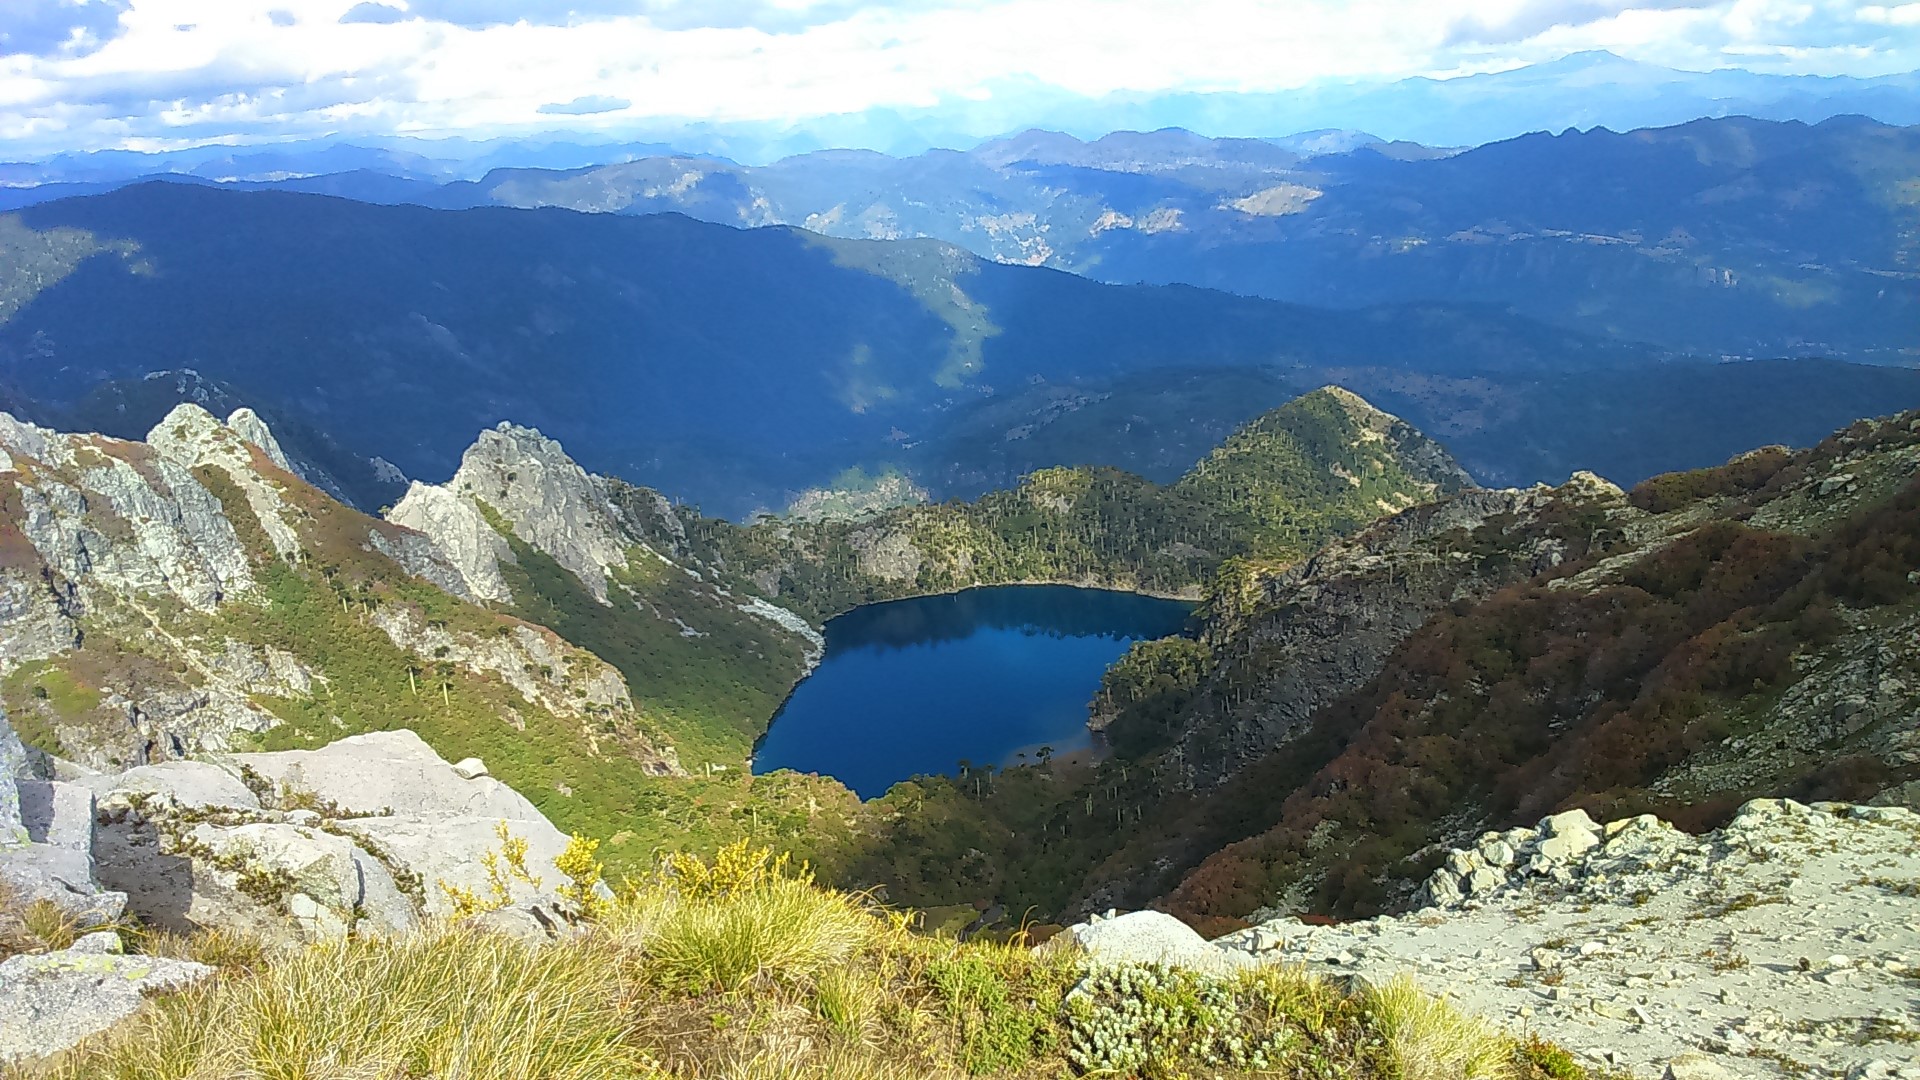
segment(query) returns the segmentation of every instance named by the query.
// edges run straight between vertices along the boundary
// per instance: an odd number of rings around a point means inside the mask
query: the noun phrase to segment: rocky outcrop
[[[555,864],[569,842],[539,811],[472,758],[451,766],[409,730],[346,738],[319,750],[231,755],[212,761],[172,761],[69,782],[21,780],[0,773],[0,807],[16,807],[24,841],[0,843],[0,899],[11,905],[51,900],[83,927],[111,924],[128,915],[146,927],[187,933],[212,927],[290,943],[406,933],[428,918],[473,918],[489,929],[544,939],[565,931],[578,914],[558,889],[568,881]],[[0,961],[0,1063],[55,1053],[132,1015],[148,993],[179,989],[212,975],[214,969],[183,961],[124,955],[116,933],[93,933],[61,951],[22,954]],[[0,752],[17,745],[0,717]]]
[[[514,599],[499,566],[513,562],[513,554],[506,540],[492,527],[473,500],[460,495],[450,488],[414,481],[403,498],[387,513],[387,520],[423,535],[433,544],[442,562],[451,567],[459,584],[459,592],[486,602],[511,603]],[[424,577],[412,566],[409,571]]]
[[[532,429],[504,423],[484,433],[463,455],[461,466],[447,486],[453,493],[482,502],[495,511],[521,540],[551,556],[557,563],[577,576],[596,599],[608,603],[608,569],[626,565],[632,545],[624,536],[604,479],[588,473],[566,454],[559,443]]]
[[[0,711],[0,892],[22,907],[38,902],[49,902],[77,921],[94,925],[109,923],[121,916],[127,903],[125,895],[103,888],[96,882],[93,858],[94,804],[91,792],[76,783],[35,779],[25,752],[4,713]]]
[[[0,712],[0,849],[27,842],[27,834],[23,821],[15,779],[29,774],[26,752],[16,734]]]
[[[225,597],[246,593],[254,587],[249,557],[218,501],[179,459],[157,454],[144,445],[51,432],[0,414],[0,490],[9,495],[8,527],[18,535],[9,558],[0,561],[0,575],[37,587],[11,590],[27,604],[8,623],[35,615],[76,620],[105,596],[141,593],[168,597],[195,610],[211,610]],[[40,658],[9,649],[0,656],[0,667]],[[206,431],[197,421],[182,430]],[[40,576],[43,568],[55,576],[50,583]],[[200,410],[206,423],[218,424]]]
[[[250,408],[243,407],[231,412],[224,425],[242,440],[258,449],[277,467],[286,472],[302,475],[294,466],[265,422]]]
[[[46,954],[13,956],[0,963],[0,1064],[56,1054],[110,1028],[138,1012],[149,994],[180,989],[214,976],[215,969],[195,962],[75,948]],[[117,945],[117,935],[101,935]]]
[[[48,748],[97,771],[112,772],[151,762],[222,752],[281,723],[264,698],[304,701],[336,689],[327,672],[279,644],[285,638],[240,609],[265,606],[264,582],[302,566],[315,604],[337,603],[383,630],[399,650],[513,687],[530,706],[569,719],[632,715],[632,697],[617,670],[545,629],[479,613],[499,626],[443,618],[445,608],[374,591],[370,583],[394,579],[394,567],[464,600],[509,598],[497,573],[489,579],[456,540],[471,537],[510,559],[508,544],[486,522],[474,500],[427,488],[419,499],[453,508],[459,528],[436,528],[446,548],[421,531],[360,515],[303,486],[271,431],[250,410],[237,409],[225,424],[195,403],[176,406],[141,443],[54,432],[0,417],[0,676],[26,664],[55,661],[51,680],[34,675],[7,699],[50,736]],[[670,752],[654,752],[626,723],[621,737],[653,772],[678,772]],[[524,722],[515,707],[499,706],[504,723]],[[94,643],[79,660],[66,659],[84,647],[83,619]]]
[[[290,512],[277,479],[262,474],[255,454],[284,470],[285,457],[257,417],[246,409],[235,414],[256,439],[265,439],[270,450],[224,424],[197,405],[184,404],[177,407],[149,432],[145,443],[163,458],[189,470],[208,466],[224,472],[228,480],[239,488],[277,556],[297,560],[303,550],[299,535],[290,520]]]
[[[615,669],[591,654],[571,646],[547,629],[524,623],[506,624],[494,635],[461,634],[429,620],[412,608],[384,607],[371,614],[368,619],[401,648],[419,656],[443,657],[468,670],[496,678],[512,687],[528,702],[562,717],[576,718],[604,711],[631,712],[633,705],[626,682]],[[650,771],[667,774],[673,773],[664,756],[646,763]]]
[[[802,616],[756,596],[739,597],[720,581],[723,577],[685,556],[686,526],[661,495],[587,472],[567,455],[559,443],[532,429],[505,423],[483,433],[464,455],[459,469],[445,486],[415,482],[386,519],[426,536],[460,580],[462,590],[485,601],[525,605],[540,598],[514,596],[503,569],[517,560],[503,529],[572,574],[595,601],[622,611],[630,604],[644,618],[659,618],[676,624],[678,633],[696,637],[706,632],[686,622],[697,608],[743,613],[801,642],[811,664],[824,648],[820,635]],[[666,603],[644,584],[664,575],[672,579],[678,595]]]
[[[1914,980],[1920,972],[1920,816],[1903,808],[1756,799],[1721,830],[1693,837],[1652,816],[1597,823],[1578,810],[1551,816],[1534,828],[1484,835],[1472,846],[1453,850],[1426,890],[1439,903],[1406,914],[1332,925],[1277,919],[1218,939],[1206,948],[1271,965],[1308,964],[1375,982],[1408,972],[1425,988],[1513,1030],[1532,1031],[1575,1052],[1589,1069],[1639,1077],[1920,1076],[1920,1013],[1914,1012]],[[1179,965],[1213,969],[1221,958],[1204,953]],[[1099,924],[1067,931],[1082,938]]]
[[[525,925],[560,928],[571,915],[556,890],[566,879],[553,864],[569,841],[524,798],[471,762],[450,765],[409,730],[350,737],[318,750],[230,755],[211,762],[173,762],[86,781],[99,795],[100,836],[95,846],[101,880],[127,891],[129,909],[145,923],[184,932],[208,926],[311,941],[360,934],[387,935],[406,931],[423,918],[460,914],[464,897],[483,909],[518,909]],[[520,841],[525,843],[525,873],[489,870],[488,861]]]
[[[88,933],[65,949],[9,956],[0,948],[0,1064],[59,1052],[135,1013],[148,993],[183,987],[212,975],[214,970],[198,964],[157,958],[123,956],[116,932]],[[26,756],[4,715],[0,713],[0,925],[37,904],[51,904],[79,928],[105,926],[124,916],[126,896],[101,888],[93,876],[94,803],[91,791],[74,783],[33,779],[28,775]]]

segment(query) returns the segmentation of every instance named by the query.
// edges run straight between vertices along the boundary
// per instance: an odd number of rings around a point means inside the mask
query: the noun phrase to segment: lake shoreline
[[[819,668],[794,685],[755,743],[747,767],[754,776],[787,769],[836,779],[868,801],[915,775],[954,775],[956,760],[1012,768],[1022,750],[1034,756],[1041,745],[1057,748],[1055,758],[1098,755],[1087,709],[1107,669],[1137,641],[1192,633],[1195,599],[1071,581],[979,586],[867,603],[828,620],[822,630],[829,645]]]

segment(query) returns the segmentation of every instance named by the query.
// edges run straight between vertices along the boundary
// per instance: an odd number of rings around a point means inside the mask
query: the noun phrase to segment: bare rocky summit
[[[624,603],[649,607],[649,600],[636,585],[663,573],[682,575],[701,601],[766,622],[779,634],[793,634],[816,660],[825,641],[805,619],[762,598],[738,595],[677,558],[670,546],[683,537],[683,524],[661,496],[586,471],[554,440],[533,429],[504,422],[481,434],[464,455],[458,472],[443,486],[416,481],[387,515],[389,521],[428,536],[445,563],[455,568],[467,593],[503,605],[517,602],[505,568],[518,562],[507,535],[559,564],[602,606]],[[655,617],[674,619],[673,611],[654,611]]]

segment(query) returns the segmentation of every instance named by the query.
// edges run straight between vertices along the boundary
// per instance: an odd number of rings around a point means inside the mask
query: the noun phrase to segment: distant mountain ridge
[[[452,475],[473,431],[511,418],[560,436],[590,470],[626,477],[730,516],[779,507],[854,468],[901,471],[936,498],[976,495],[1052,465],[1118,465],[1170,482],[1239,425],[1311,388],[1334,381],[1374,398],[1451,445],[1485,483],[1533,483],[1600,460],[1624,480],[1714,461],[1757,443],[1805,441],[1853,417],[1920,400],[1920,373],[1837,364],[1762,366],[1671,362],[1662,350],[1557,329],[1491,305],[1421,304],[1330,311],[1184,286],[1108,286],[1047,269],[1000,265],[938,241],[849,241],[787,228],[738,230],[671,215],[632,216],[498,207],[450,212],[282,192],[248,192],[153,183],[0,217],[0,395],[42,423],[137,437],[183,400],[268,416],[311,477],[369,510],[398,500],[408,478]]]
[[[494,208],[455,213],[274,192],[252,193],[152,184],[25,210],[10,234],[22,255],[0,289],[18,308],[0,326],[0,384],[59,415],[91,400],[101,385],[188,367],[259,411],[424,478],[450,475],[473,431],[512,416],[562,436],[594,470],[619,474],[732,513],[777,505],[853,465],[904,461],[963,407],[1019,389],[1205,361],[1224,366],[1426,365],[1555,368],[1644,362],[1650,350],[1591,341],[1492,311],[1328,312],[1188,288],[1113,288],[1052,271],[998,265],[932,241],[905,244],[829,241],[793,229],[734,230],[671,215],[632,217]],[[128,421],[108,413],[97,422],[122,435]]]
[[[1733,117],[1658,129],[1531,134],[1457,153],[1337,131],[1284,140],[1208,139],[1180,129],[1111,132],[1091,141],[1039,128],[960,150],[897,158],[866,151],[823,151],[752,169],[718,158],[666,155],[569,170],[507,168],[448,184],[364,171],[251,185],[452,209],[486,206],[551,207],[632,215],[672,211],[737,228],[787,224],[841,239],[940,239],[997,262],[1054,267],[1112,283],[1182,283],[1318,306],[1424,303],[1489,303],[1588,334],[1655,343],[1673,351],[1716,357],[1814,356],[1910,365],[1920,362],[1907,330],[1920,315],[1907,283],[1920,273],[1920,208],[1910,191],[1920,172],[1920,131],[1842,116],[1811,125]],[[0,206],[102,189],[82,184],[0,193]]]
[[[522,137],[428,139],[368,133],[238,146],[214,145],[143,154],[117,150],[58,154],[37,162],[0,164],[0,183],[97,180],[172,172],[258,180],[336,172],[376,162],[386,172],[472,180],[497,167],[575,168],[676,153],[723,158],[756,166],[820,150],[855,148],[908,157],[936,149],[965,149],[1020,129],[1055,129],[1089,137],[1117,130],[1185,129],[1217,136],[1271,140],[1299,150],[1300,133],[1369,132],[1382,139],[1438,146],[1474,146],[1533,132],[1604,126],[1617,130],[1677,124],[1704,117],[1746,116],[1813,123],[1843,114],[1865,115],[1893,124],[1920,124],[1920,73],[1860,78],[1785,75],[1729,69],[1702,72],[1671,69],[1593,50],[1503,71],[1448,77],[1319,80],[1279,91],[1121,92],[1093,98],[1023,79],[989,82],[984,99],[949,99],[927,107],[890,106],[788,122],[640,123],[607,134],[547,131]]]
[[[1306,155],[1259,140],[1204,139],[1185,131],[1119,132],[1088,143],[1056,132],[1031,131],[960,153],[940,151],[909,159],[850,154],[808,155],[754,170],[716,161],[661,158],[568,173],[505,171],[427,197],[448,206],[493,203],[627,213],[673,210],[734,225],[792,224],[838,237],[937,237],[998,261],[1051,266],[1111,282],[1184,283],[1317,305],[1435,302],[1492,302],[1562,326],[1708,355],[1813,355],[1911,364],[1920,360],[1906,331],[1920,315],[1903,283],[1920,273],[1920,209],[1908,187],[1920,174],[1920,131],[1844,117],[1810,125],[1729,118],[1619,134],[1606,130],[1529,135],[1455,154],[1369,142],[1343,152]]]

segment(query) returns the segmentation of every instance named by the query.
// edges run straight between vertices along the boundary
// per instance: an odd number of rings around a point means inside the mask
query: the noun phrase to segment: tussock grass
[[[15,954],[55,951],[69,947],[82,936],[97,930],[122,930],[117,925],[94,925],[80,919],[50,900],[42,899],[27,901],[7,883],[0,881],[0,960]]]
[[[144,951],[218,963],[226,974],[177,995],[157,997],[129,1023],[55,1060],[0,1073],[8,1080],[915,1080],[992,1076],[1031,1080],[1072,1076],[1068,1043],[1088,1004],[1069,1001],[1086,972],[1071,951],[961,942],[911,933],[908,918],[872,908],[865,897],[817,888],[804,871],[736,845],[710,863],[679,861],[648,882],[626,888],[581,932],[553,943],[531,944],[457,925],[436,925],[399,939],[359,939],[279,953],[242,934],[135,935]],[[1353,993],[1297,968],[1249,972],[1210,990],[1196,982],[1188,990],[1239,1004],[1218,1013],[1222,1027],[1179,1043],[1220,1047],[1226,1039],[1279,1034],[1275,1076],[1338,1076],[1366,1080],[1527,1080],[1547,1075],[1512,1041],[1402,982]],[[1181,1059],[1178,1049],[1147,1062],[1153,1076],[1238,1075]]]
[[[632,1030],[621,1006],[626,992],[615,970],[594,948],[579,945],[542,949],[509,939],[456,928],[444,928],[395,942],[366,940],[310,947],[247,977],[223,979],[177,996],[159,999],[112,1039],[69,1056],[44,1073],[48,1080],[347,1080],[408,1077],[472,1080],[540,1077],[549,1080],[624,1080],[657,1075],[630,1039]]]
[[[281,948],[260,935],[224,928],[210,928],[187,934],[151,929],[141,929],[130,934],[137,951],[147,955],[191,961],[231,971],[258,972],[282,952]]]
[[[1511,1080],[1519,1075],[1514,1042],[1477,1018],[1466,1016],[1443,1000],[1421,990],[1409,977],[1401,976],[1366,991],[1365,1003],[1377,1031],[1385,1040],[1399,1080]]]
[[[876,942],[885,927],[869,913],[859,910],[850,899],[797,880],[778,880],[728,897],[711,900],[674,898],[665,901],[645,948],[650,974],[665,986],[685,991],[714,990],[736,993],[761,976],[789,982],[811,980],[846,962],[862,948]]]

